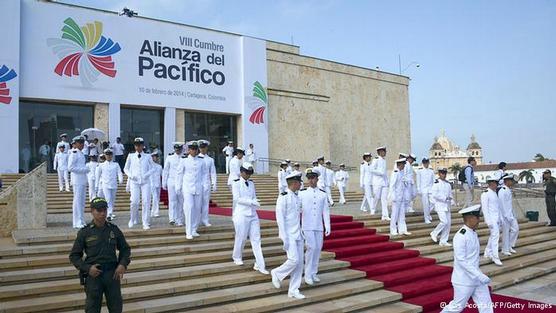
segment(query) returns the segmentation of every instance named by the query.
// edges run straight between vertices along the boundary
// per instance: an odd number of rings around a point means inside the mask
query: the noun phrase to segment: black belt
[[[97,266],[97,268],[104,272],[114,270],[118,265],[119,264],[115,262],[113,263],[102,263]]]

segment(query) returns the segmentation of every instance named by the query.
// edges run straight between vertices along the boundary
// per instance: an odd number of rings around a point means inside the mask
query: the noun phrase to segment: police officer
[[[476,205],[460,210],[458,213],[462,214],[464,221],[464,225],[456,234],[453,239],[454,259],[453,270],[451,280],[453,286],[454,294],[453,299],[441,312],[461,312],[466,306],[468,300],[472,297],[480,313],[484,313],[493,312],[493,307],[488,287],[491,279],[482,272],[479,267],[480,255],[480,243],[476,230],[479,224],[480,218],[480,205]]]
[[[120,282],[130,262],[131,250],[121,231],[116,225],[106,221],[108,202],[102,198],[96,198],[91,201],[91,213],[94,219],[82,229],[78,233],[69,256],[70,261],[80,272],[80,276],[85,286],[86,297],[85,312],[90,313],[97,313],[101,311],[103,293],[104,294],[109,312],[114,313],[122,312],[122,300]],[[116,249],[120,252],[116,256]],[[86,258],[82,260],[85,252]]]
[[[172,225],[183,226],[184,222],[183,211],[183,196],[176,191],[177,175],[178,169],[182,154],[183,146],[183,142],[174,142],[173,144],[174,152],[167,157],[163,168],[162,179],[162,188],[168,191],[169,209],[168,207],[169,223]]]
[[[545,199],[547,210],[547,214],[550,220],[549,224],[546,226],[556,226],[556,198],[555,200],[556,192],[556,178],[552,177],[550,169],[546,169],[543,173],[543,183],[545,194]]]
[[[90,170],[86,165],[85,157],[82,151],[84,146],[85,138],[82,136],[77,136],[73,138],[74,146],[68,158],[68,169],[71,174],[71,181],[73,192],[73,202],[72,206],[73,218],[73,228],[83,228],[85,225],[84,215],[86,187],[87,185],[87,174]]]
[[[321,282],[317,275],[320,256],[323,244],[323,230],[325,236],[330,235],[331,230],[329,206],[326,192],[317,188],[317,182],[319,178],[319,173],[315,172],[311,169],[306,169],[306,177],[308,180],[308,188],[299,192],[299,197],[301,201],[302,215],[302,229],[305,239],[306,244],[305,267],[305,281],[308,285],[312,285],[316,282]]]
[[[304,248],[300,222],[301,204],[297,192],[300,188],[301,184],[301,174],[291,174],[286,177],[288,186],[287,190],[278,196],[276,207],[276,217],[279,233],[279,237],[283,243],[283,248],[287,254],[287,260],[280,266],[271,271],[272,281],[273,286],[279,289],[281,281],[290,276],[288,295],[290,298],[303,299],[306,297],[298,291],[301,283],[303,268]]]

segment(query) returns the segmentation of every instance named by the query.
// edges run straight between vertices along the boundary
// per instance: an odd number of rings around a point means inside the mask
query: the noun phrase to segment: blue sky
[[[439,134],[441,129],[460,146],[467,147],[471,134],[475,134],[484,151],[485,162],[514,161],[528,161],[537,152],[556,159],[556,1],[397,1],[290,1],[140,0],[61,0],[65,2],[117,11],[126,6],[137,11],[140,15],[233,32],[288,43],[299,45],[302,54],[370,68],[378,66],[385,71],[398,73],[398,54],[402,57],[402,68],[414,61],[421,64],[420,68],[410,67],[404,74],[411,77],[410,94],[411,123],[413,152],[420,158],[427,153],[435,135]]]

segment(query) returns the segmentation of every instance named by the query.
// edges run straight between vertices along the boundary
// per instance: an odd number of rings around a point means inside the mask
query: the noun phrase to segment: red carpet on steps
[[[450,282],[452,267],[437,265],[435,259],[420,256],[420,251],[412,249],[405,249],[403,242],[390,241],[388,236],[376,234],[376,230],[363,227],[365,223],[353,221],[353,216],[331,215],[332,234],[325,238],[323,249],[335,253],[338,260],[345,260],[351,263],[350,268],[365,272],[368,279],[384,282],[384,289],[402,294],[402,301],[423,307],[423,312],[440,312],[441,303],[447,303],[453,298],[453,290]],[[494,312],[527,312],[556,312],[556,308],[540,310],[539,307],[546,304],[491,293],[495,308]],[[212,206],[209,210],[210,214],[231,216],[231,209]],[[275,220],[275,211],[257,210],[260,219]],[[465,313],[479,312],[475,309],[469,308],[464,311]],[[518,305],[523,305],[524,308],[514,308]]]

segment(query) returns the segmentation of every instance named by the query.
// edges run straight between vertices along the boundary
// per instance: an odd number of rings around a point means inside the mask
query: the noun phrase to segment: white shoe
[[[253,268],[255,271],[259,271],[261,274],[268,275],[269,273],[266,269],[262,268],[264,269],[260,269],[256,263],[255,263]]]
[[[193,236],[189,235],[186,235],[186,239],[190,240],[193,239]]]
[[[399,233],[394,233],[390,232],[390,236],[397,236],[398,234]]]
[[[244,264],[242,260],[234,260],[234,264],[240,266],[242,266]]]
[[[437,235],[435,235],[435,234],[431,232],[430,235],[431,238],[433,242],[437,243],[438,241]]]
[[[201,235],[197,232],[195,231],[192,233],[193,237],[198,237]]]
[[[277,289],[280,289],[281,285],[281,283],[274,270],[273,270],[269,273],[271,274],[272,282],[273,286]]]
[[[375,215],[376,213],[376,211],[375,210],[371,210],[370,213],[370,215]]]
[[[502,261],[501,263],[500,259],[496,258],[491,258],[491,259],[495,265],[496,264],[498,266],[503,266]]]
[[[511,256],[512,254],[508,251],[503,251],[502,254],[507,256]]]
[[[131,221],[129,222],[128,223],[128,228],[133,228],[133,227],[135,224]]]
[[[316,275],[315,275],[312,277],[313,281],[317,283],[321,281],[319,277]]]
[[[390,219],[385,217],[381,217],[381,220],[384,221],[389,221]]]
[[[518,252],[512,248],[510,248],[510,253],[513,253],[514,254]]]
[[[63,192],[63,188],[58,190],[60,191],[58,192]]]
[[[213,225],[209,223],[208,223],[203,225],[206,227],[210,227]]]
[[[297,290],[295,292],[289,293],[288,292],[288,297],[298,299],[305,299],[306,297]]]
[[[359,209],[363,212],[368,212],[368,210],[364,209]]]
[[[181,223],[176,223],[178,224],[174,224],[178,227],[182,227],[185,225]]]
[[[312,285],[310,286],[314,285],[314,281],[310,278],[305,277],[307,278],[305,278],[305,283],[308,285]]]
[[[415,212],[413,208],[410,208],[410,210],[409,208],[407,212],[410,213],[414,213]]]
[[[425,224],[429,224],[433,223],[429,220],[425,221]]]
[[[144,225],[143,228],[143,230],[149,230],[151,228],[150,225]]]
[[[157,218],[161,216],[157,214],[158,215],[152,215],[152,217]]]
[[[401,234],[408,236],[412,234],[411,232],[407,232],[407,231]]]
[[[444,243],[440,243],[439,245],[441,246],[445,246],[448,247],[453,246],[449,243],[448,242]]]

